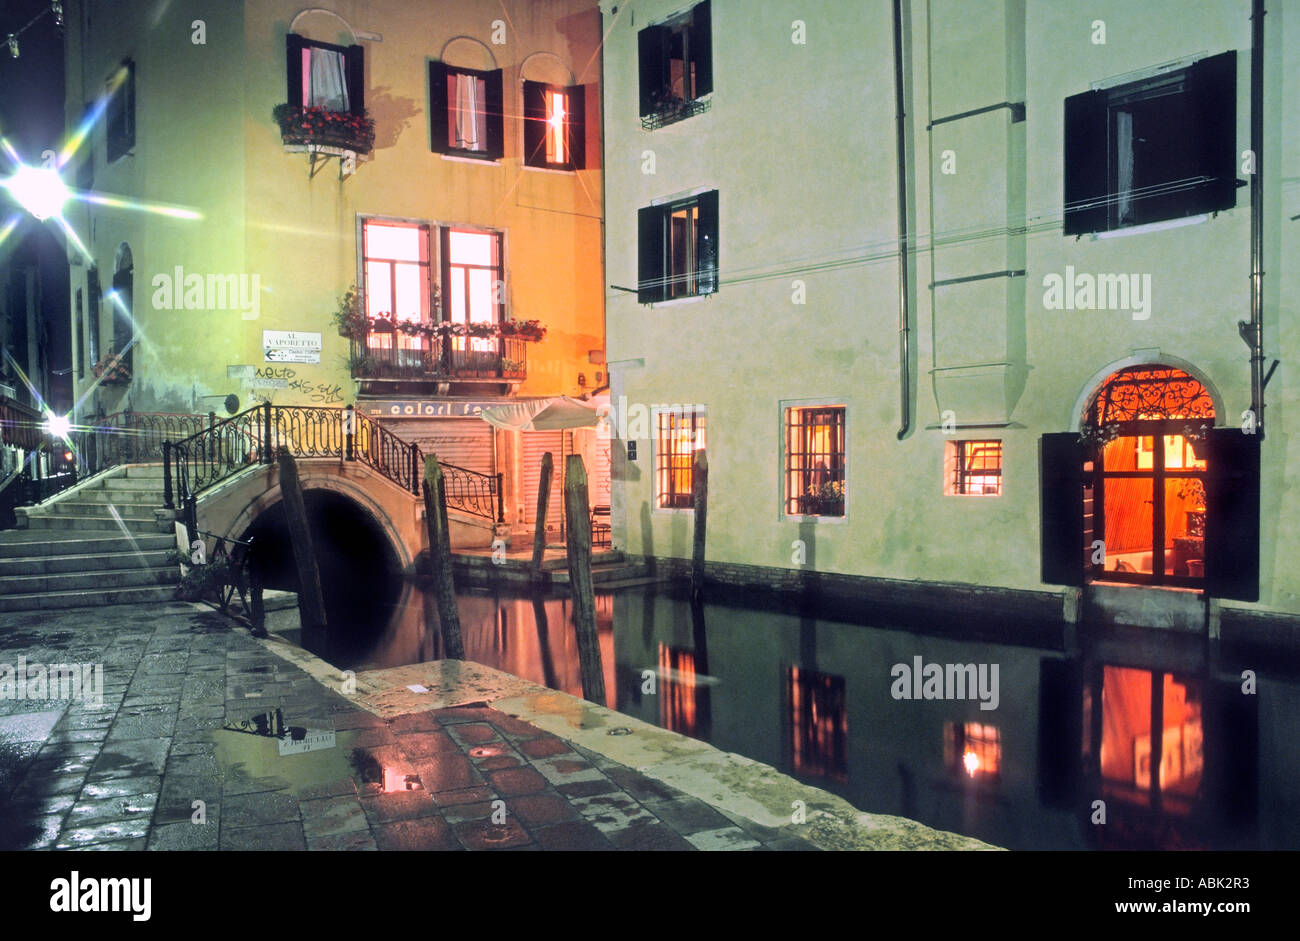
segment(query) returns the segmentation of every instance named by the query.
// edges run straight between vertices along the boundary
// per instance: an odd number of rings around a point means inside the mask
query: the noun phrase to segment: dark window
[[[524,159],[527,166],[567,170],[583,169],[585,165],[585,89],[581,86],[565,87],[525,81],[523,88],[524,114]]]
[[[502,70],[482,71],[456,68],[440,62],[430,62],[430,96],[431,148],[433,152],[497,160],[504,156],[504,134]]]
[[[667,22],[642,29],[638,35],[640,75],[640,114],[644,117],[668,111],[681,111],[683,105],[697,100],[713,91],[712,70],[711,9],[709,1],[705,0],[686,13]],[[679,116],[686,117],[695,112],[687,110]]]
[[[81,379],[85,377],[85,327],[83,303],[83,292],[82,288],[77,288],[75,294],[75,345],[77,378]]]
[[[979,440],[975,441],[955,441],[949,443],[949,478],[946,492],[950,495],[1001,495],[1002,443],[998,440]]]
[[[127,267],[114,273],[112,294],[114,353],[128,370],[132,370],[135,327],[133,316],[133,268]]]
[[[715,293],[718,288],[718,192],[712,191],[686,200],[642,209],[639,214],[639,273],[638,299],[642,304],[684,297]]]
[[[287,95],[289,104],[304,108],[311,107],[360,115],[364,114],[364,51],[360,45],[344,46],[314,41],[291,33],[286,36]]]
[[[111,162],[129,152],[135,144],[135,96],[134,63],[128,59],[108,81],[110,97],[106,117],[106,136],[107,160]]]
[[[786,512],[792,515],[815,516],[843,516],[845,485],[845,407],[786,408]]]
[[[1086,92],[1065,99],[1064,156],[1064,233],[1069,235],[1111,230],[1233,208],[1236,201],[1236,52],[1229,52],[1200,60],[1189,67],[1112,88]]]
[[[87,273],[87,284],[86,291],[89,326],[89,357],[92,363],[98,363],[100,356],[100,333],[101,289],[97,268],[91,267]]]
[[[658,412],[656,435],[656,476],[657,504],[658,508],[693,508],[694,460],[695,451],[705,447],[705,414],[697,409]]]

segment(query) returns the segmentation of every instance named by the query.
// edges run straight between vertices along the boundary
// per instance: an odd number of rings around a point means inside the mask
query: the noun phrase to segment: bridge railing
[[[421,492],[425,455],[417,444],[404,441],[387,426],[352,409],[315,406],[285,406],[263,403],[208,427],[181,440],[163,442],[165,505],[172,509],[179,498],[192,530],[195,502],[199,494],[250,466],[271,464],[281,449],[300,457],[323,457],[363,463],[415,496]],[[445,477],[448,507],[496,522],[503,522],[502,474],[487,474],[439,462]]]

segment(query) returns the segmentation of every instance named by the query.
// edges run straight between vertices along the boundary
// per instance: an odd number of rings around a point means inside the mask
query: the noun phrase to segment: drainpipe
[[[896,97],[896,125],[898,200],[899,281],[898,288],[899,316],[901,425],[896,437],[901,440],[909,433],[911,424],[910,381],[910,317],[907,274],[909,234],[907,216],[906,183],[906,145],[902,23],[902,0],[893,0],[893,30]]]
[[[1263,200],[1262,161],[1263,137],[1263,120],[1264,0],[1252,0],[1252,23],[1250,143],[1255,162],[1250,184],[1250,217],[1251,299],[1250,322],[1238,322],[1239,333],[1251,351],[1251,404],[1257,432],[1262,438],[1264,434],[1264,389],[1273,370],[1265,377],[1263,370],[1262,282]]]

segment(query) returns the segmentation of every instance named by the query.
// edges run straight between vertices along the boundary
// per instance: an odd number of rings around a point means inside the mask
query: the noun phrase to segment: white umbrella
[[[485,409],[480,414],[484,420],[497,427],[509,430],[526,431],[537,431],[595,427],[598,423],[597,411],[586,403],[566,396],[552,398],[532,400]]]

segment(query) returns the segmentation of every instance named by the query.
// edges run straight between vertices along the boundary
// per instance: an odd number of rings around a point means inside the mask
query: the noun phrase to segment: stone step
[[[58,515],[33,515],[28,517],[28,528],[32,530],[59,531],[71,530],[88,532],[105,531],[121,532],[124,528],[128,533],[141,534],[169,533],[174,531],[174,525],[172,521],[157,522],[153,517],[147,520],[124,518],[120,523],[107,514],[101,517]]]
[[[161,484],[164,469],[161,463],[155,464],[136,464],[126,465],[124,470],[126,479],[156,479]]]
[[[124,519],[153,520],[153,507],[137,503],[123,503],[119,505],[115,501],[95,502],[82,500],[80,493],[75,495],[78,499],[71,499],[48,503],[39,507],[38,512],[29,516],[42,515],[113,518],[111,507],[116,508],[117,514]]]
[[[142,567],[159,568],[166,566],[170,548],[135,552],[126,540],[94,540],[88,542],[122,542],[127,544],[116,548],[73,554],[8,558],[0,554],[0,579],[11,577],[101,572]],[[80,548],[82,543],[63,543],[71,548]]]
[[[119,604],[135,604],[173,601],[177,600],[174,586],[159,586],[116,589],[104,591],[77,591],[43,592],[0,596],[0,612],[45,609],[56,609],[90,607]]]
[[[80,555],[102,557],[129,553],[133,555],[135,550],[149,552],[175,548],[175,534],[149,533],[134,535],[130,538],[120,535],[115,536],[101,531],[82,532],[66,530],[8,530],[0,533],[0,559],[29,559]]]
[[[80,503],[91,503],[100,504],[111,503],[119,505],[145,506],[161,508],[164,503],[163,491],[155,488],[140,488],[85,488],[71,497]]]
[[[592,565],[591,570],[591,577],[593,585],[600,585],[628,580],[639,580],[647,577],[649,573],[648,567],[643,563],[630,563],[624,562],[610,565]],[[554,570],[551,575],[551,579],[554,584],[568,584],[570,580],[568,569]]]
[[[162,481],[148,478],[113,476],[105,478],[95,482],[96,487],[87,489],[118,491],[133,491],[137,490],[160,494],[164,493]]]
[[[104,571],[9,577],[0,577],[0,596],[87,591],[107,591],[175,584],[180,580],[179,567],[139,568]]]

